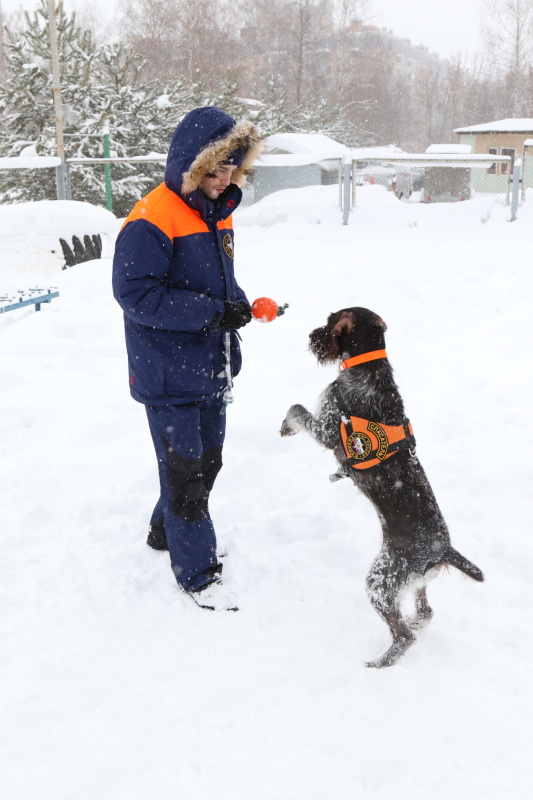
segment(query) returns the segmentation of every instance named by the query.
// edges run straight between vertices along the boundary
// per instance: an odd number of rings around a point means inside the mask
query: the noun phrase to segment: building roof
[[[506,119],[466,127],[454,129],[454,133],[529,133],[533,132],[533,118],[508,118]]]
[[[425,152],[428,154],[467,154],[471,153],[471,145],[442,143],[436,143],[438,144],[433,144],[427,147]]]
[[[348,152],[348,148],[328,136],[323,134],[285,133],[278,133],[267,137],[264,141],[266,153],[271,153],[274,151],[284,151],[285,153],[307,155],[328,153],[333,157],[341,157]]]

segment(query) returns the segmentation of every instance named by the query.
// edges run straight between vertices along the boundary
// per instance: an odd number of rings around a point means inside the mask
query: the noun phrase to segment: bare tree
[[[208,88],[213,89],[225,79],[229,70],[235,66],[235,38],[237,33],[231,19],[228,0],[132,0],[123,0],[122,11],[123,16],[122,25],[129,42],[146,60],[146,75],[151,78],[183,78],[192,83],[200,82]]]
[[[322,92],[322,80],[319,67],[324,65],[318,64],[315,56],[321,35],[331,29],[332,21],[330,0],[240,0],[239,15],[244,22],[241,31],[242,48],[241,59],[241,77],[248,91],[254,91],[260,96],[265,90],[268,82],[275,75],[280,77],[285,88],[290,106],[297,107],[311,95]]]
[[[4,18],[2,9],[0,4],[0,79],[4,80],[6,72],[5,66],[4,39]]]
[[[483,32],[495,65],[504,77],[507,96],[507,115],[518,117],[525,116],[526,108],[532,106],[527,87],[528,76],[533,66],[533,0],[487,0]]]
[[[145,60],[145,73],[147,78],[168,77],[176,68],[176,49],[178,38],[178,25],[174,0],[122,0],[119,6],[122,16],[120,25],[128,42]]]
[[[317,9],[315,0],[295,0],[287,5],[290,24],[289,29],[292,42],[293,60],[293,72],[295,105],[300,106],[302,99],[302,83],[306,59],[312,33],[313,12]]]
[[[356,20],[363,20],[366,16],[367,0],[335,0],[332,6],[333,12],[334,29],[337,42],[333,83],[332,89],[336,97],[340,98],[344,96],[351,79],[350,68],[350,55],[348,45],[348,36],[352,22]]]
[[[369,18],[370,0],[331,0],[331,6],[335,29],[339,32],[345,31],[349,27],[351,22],[358,21],[363,22]]]

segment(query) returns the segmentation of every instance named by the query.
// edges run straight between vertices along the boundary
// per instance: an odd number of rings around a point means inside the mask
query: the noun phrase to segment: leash
[[[332,395],[341,415],[340,432],[346,455],[346,459],[336,473],[330,475],[330,481],[334,482],[350,475],[350,469],[364,470],[378,466],[397,453],[407,449],[414,457],[416,445],[412,425],[406,417],[402,424],[394,426],[387,425],[353,415],[348,408],[341,394],[337,381],[332,384]],[[352,368],[361,364],[387,357],[385,350],[377,350],[342,361],[341,370]]]
[[[280,306],[272,299],[265,297],[260,297],[255,300],[251,307],[251,312],[253,317],[260,322],[269,322],[277,317],[282,316],[289,307],[289,303]],[[225,414],[228,405],[234,402],[233,387],[233,379],[231,369],[231,331],[226,331],[224,335],[224,368],[219,377],[226,377],[226,387],[223,391],[223,403],[220,414]],[[236,330],[236,335],[241,338]]]
[[[223,403],[220,414],[225,414],[228,405],[234,402],[233,387],[233,379],[231,369],[231,331],[225,331],[224,336],[224,355],[225,359],[224,372],[227,384],[223,394]]]

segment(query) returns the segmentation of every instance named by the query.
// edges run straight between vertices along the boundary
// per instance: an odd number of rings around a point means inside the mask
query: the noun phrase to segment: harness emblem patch
[[[389,442],[386,434],[382,427],[371,420],[368,425],[368,430],[372,432],[376,437],[378,441],[378,447],[376,453],[376,457],[381,461],[387,456]]]
[[[358,460],[363,460],[367,458],[372,449],[372,443],[370,438],[366,433],[357,431],[350,434],[346,442],[346,447],[351,457]]]
[[[234,255],[233,246],[233,242],[231,234],[227,233],[224,237],[222,242],[225,253],[233,260]]]

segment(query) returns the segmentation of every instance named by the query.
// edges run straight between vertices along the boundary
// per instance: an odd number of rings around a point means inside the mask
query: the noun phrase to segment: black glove
[[[244,303],[226,300],[224,303],[225,308],[224,313],[219,325],[223,330],[237,329],[242,327],[250,322],[252,318],[251,307]]]

